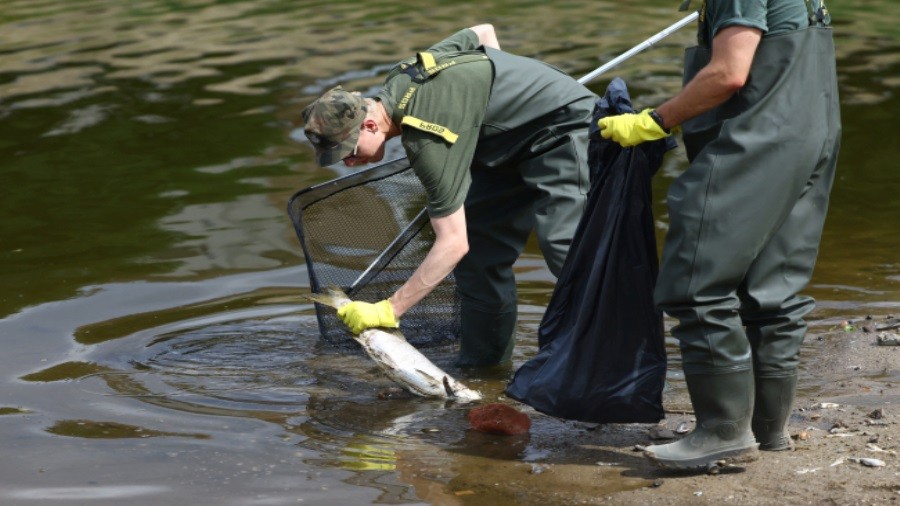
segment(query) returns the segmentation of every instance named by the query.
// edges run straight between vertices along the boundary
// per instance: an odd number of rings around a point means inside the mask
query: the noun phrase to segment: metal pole
[[[664,38],[688,24],[696,20],[699,16],[699,12],[694,12],[681,20],[673,24],[654,35],[617,57],[586,75],[577,81],[581,84],[585,84],[640,52],[650,47]]]

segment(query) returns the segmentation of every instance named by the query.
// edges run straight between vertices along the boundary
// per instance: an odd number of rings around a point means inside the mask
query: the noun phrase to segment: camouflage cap
[[[337,86],[324,94],[304,109],[302,114],[305,123],[304,132],[316,150],[316,161],[321,166],[331,165],[347,157],[354,151],[359,137],[360,127],[365,119],[366,111],[365,99],[358,93],[348,92]]]

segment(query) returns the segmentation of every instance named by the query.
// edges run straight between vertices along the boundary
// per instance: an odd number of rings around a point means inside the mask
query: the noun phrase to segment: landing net
[[[342,288],[353,300],[376,302],[390,296],[409,278],[425,257],[436,237],[425,212],[425,192],[405,158],[392,161],[298,191],[289,200],[288,212],[304,252],[312,291],[318,293],[330,287]],[[430,346],[455,341],[459,333],[459,301],[452,273],[430,294],[401,318],[400,329],[409,342],[416,346]],[[316,303],[316,312],[322,337],[330,344],[340,347],[356,346],[349,332],[331,308]]]

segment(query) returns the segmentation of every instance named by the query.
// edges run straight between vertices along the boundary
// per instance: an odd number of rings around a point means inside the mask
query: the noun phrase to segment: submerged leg
[[[524,186],[518,173],[510,170],[484,169],[472,168],[473,183],[466,201],[467,230],[470,249],[454,271],[461,300],[461,322],[460,351],[456,365],[461,366],[474,366],[493,365],[509,360],[513,349],[517,314],[517,292],[512,266],[523,250],[533,223],[529,213],[535,196],[533,191]]]

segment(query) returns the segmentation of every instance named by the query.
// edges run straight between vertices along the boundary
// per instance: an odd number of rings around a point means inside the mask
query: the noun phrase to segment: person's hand
[[[663,129],[651,115],[652,109],[648,108],[639,113],[629,113],[601,118],[598,122],[601,136],[606,139],[610,139],[624,147],[631,147],[647,141],[652,141],[668,137],[670,133]]]
[[[398,328],[399,324],[394,315],[393,308],[389,300],[383,300],[375,304],[358,301],[354,301],[347,304],[340,308],[336,313],[355,335],[366,329],[374,327],[383,327]]]

